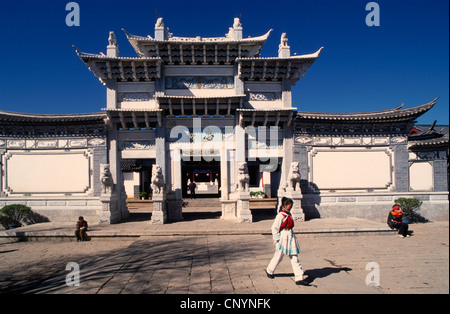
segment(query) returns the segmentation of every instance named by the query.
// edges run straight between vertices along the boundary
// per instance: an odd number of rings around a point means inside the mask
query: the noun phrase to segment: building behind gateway
[[[106,88],[107,102],[101,112],[86,114],[42,115],[0,111],[0,150],[1,162],[0,205],[22,203],[53,221],[74,221],[80,214],[91,221],[115,223],[129,216],[126,198],[138,198],[141,192],[151,193],[153,202],[152,222],[157,223],[183,219],[182,203],[188,192],[186,187],[192,180],[197,183],[197,192],[220,198],[223,219],[252,223],[252,214],[249,208],[250,191],[260,190],[270,197],[289,196],[295,200],[293,214],[297,220],[325,217],[358,217],[385,221],[386,213],[398,197],[414,197],[423,200],[422,215],[429,219],[448,219],[448,135],[441,134],[432,127],[427,130],[414,129],[414,121],[433,107],[437,99],[412,108],[399,107],[382,111],[355,113],[317,113],[298,111],[292,102],[291,89],[318,58],[322,48],[312,54],[291,56],[286,34],[282,35],[277,57],[263,58],[259,54],[271,31],[261,36],[244,38],[242,25],[237,17],[225,37],[210,38],[196,37],[178,37],[169,33],[161,17],[156,23],[154,36],[141,37],[124,32],[138,57],[120,57],[114,32],[110,32],[106,54],[87,54],[75,48],[77,55]]]

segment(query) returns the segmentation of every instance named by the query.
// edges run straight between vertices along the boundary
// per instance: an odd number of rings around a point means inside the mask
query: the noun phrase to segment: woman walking
[[[293,230],[294,225],[294,221],[290,212],[293,205],[293,200],[289,198],[283,197],[282,200],[282,205],[279,212],[276,217],[271,229],[276,248],[274,255],[267,268],[266,273],[269,278],[273,280],[275,270],[285,255],[289,256],[294,273],[296,285],[306,285],[304,274],[301,264],[298,258],[298,254],[300,253],[300,248]]]

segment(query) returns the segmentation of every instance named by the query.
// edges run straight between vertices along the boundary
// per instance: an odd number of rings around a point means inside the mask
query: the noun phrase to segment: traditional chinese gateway
[[[415,197],[423,200],[422,215],[430,219],[448,219],[448,136],[434,130],[434,126],[428,130],[414,128],[414,121],[433,107],[437,99],[412,108],[399,107],[381,111],[357,113],[317,113],[298,111],[292,102],[291,89],[318,58],[322,48],[311,54],[292,56],[286,35],[282,35],[277,57],[261,58],[260,52],[272,30],[261,36],[244,38],[240,20],[236,18],[225,37],[178,37],[169,33],[161,17],[156,21],[154,36],[136,36],[124,31],[128,40],[137,53],[137,57],[121,57],[114,32],[110,32],[106,54],[91,54],[75,49],[78,56],[106,88],[107,102],[101,113],[62,115],[42,115],[0,111],[0,150],[1,162],[0,205],[23,203],[53,221],[75,221],[80,214],[91,221],[114,223],[128,217],[127,199],[139,198],[144,192],[150,194],[153,204],[152,223],[183,219],[182,203],[189,183],[195,180],[197,193],[219,198],[222,209],[222,218],[252,223],[252,213],[249,208],[250,192],[259,192],[273,198],[290,197],[295,200],[293,215],[298,220],[322,217],[359,217],[384,221],[386,212],[398,197]]]

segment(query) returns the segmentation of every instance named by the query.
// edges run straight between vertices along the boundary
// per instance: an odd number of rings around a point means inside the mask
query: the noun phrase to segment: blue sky
[[[0,110],[37,113],[68,113],[97,112],[105,107],[106,95],[105,88],[76,56],[71,45],[76,45],[81,51],[94,53],[105,52],[110,29],[116,33],[121,56],[137,56],[121,30],[125,28],[129,33],[139,35],[153,35],[156,17],[162,17],[172,33],[177,36],[223,36],[232,25],[234,17],[241,17],[245,37],[261,35],[274,28],[262,51],[262,57],[276,56],[281,33],[287,32],[291,53],[310,54],[325,46],[319,58],[293,88],[293,105],[303,111],[324,112],[356,112],[389,109],[404,103],[404,108],[423,104],[439,96],[436,106],[417,121],[423,124],[431,124],[435,119],[440,124],[449,124],[449,0],[380,0],[380,27],[368,27],[365,22],[368,12],[365,8],[369,0],[281,0],[273,1],[257,0],[197,1],[121,0],[77,0],[80,7],[80,27],[69,27],[65,24],[67,0],[0,0]]]

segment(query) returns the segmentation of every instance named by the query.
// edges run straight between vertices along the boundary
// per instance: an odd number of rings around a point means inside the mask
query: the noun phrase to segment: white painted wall
[[[382,189],[387,189],[392,185],[393,179],[392,168],[393,164],[391,152],[388,148],[382,149],[363,150],[359,148],[349,149],[340,148],[338,149],[325,149],[315,149],[310,152],[310,160],[311,168],[309,181],[315,184],[321,190]]]
[[[432,191],[434,186],[433,181],[434,183],[433,176],[433,167],[431,162],[416,162],[411,165],[409,169],[410,183],[410,191]]]
[[[134,196],[134,186],[136,185],[140,185],[140,173],[138,172],[123,172],[124,185],[126,194],[127,194],[127,198],[133,198]]]
[[[4,155],[2,161],[4,165],[5,173],[3,185],[3,193],[8,194],[50,194],[81,193],[85,194],[90,192],[92,188],[92,155],[86,150],[57,151],[55,150],[34,150],[30,152],[24,151],[12,151]]]

